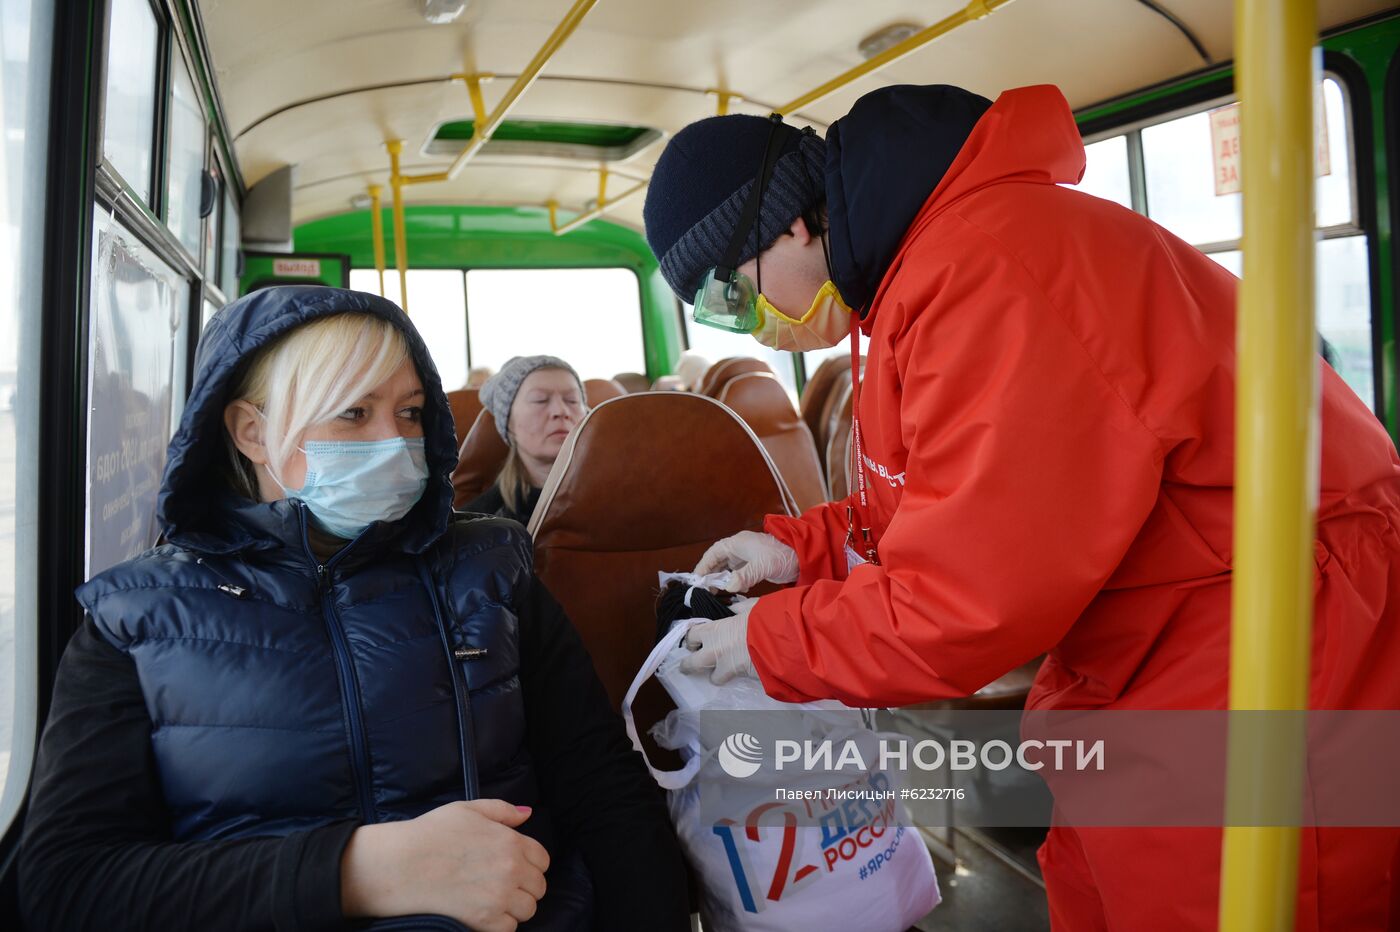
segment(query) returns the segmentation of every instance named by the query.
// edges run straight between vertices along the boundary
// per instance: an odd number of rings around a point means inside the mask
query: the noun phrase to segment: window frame
[[[1372,144],[1371,90],[1360,66],[1346,55],[1324,49],[1320,79],[1333,78],[1341,89],[1346,113],[1346,135],[1351,167],[1350,192],[1353,213],[1351,222],[1315,228],[1321,240],[1366,236],[1374,389],[1373,410],[1378,418],[1385,419],[1384,341],[1381,320],[1384,311],[1378,282],[1381,257],[1375,206],[1375,169]],[[1084,145],[1120,135],[1127,136],[1127,153],[1133,211],[1150,217],[1141,130],[1236,102],[1232,76],[1227,72],[1191,88],[1103,118],[1085,121],[1079,124]],[[1241,238],[1191,245],[1208,255],[1242,249]],[[1395,98],[1400,99],[1400,55],[1391,82],[1396,88]],[[1392,208],[1400,224],[1400,206],[1392,196]],[[1391,160],[1400,160],[1393,146],[1389,148]],[[1400,308],[1396,308],[1396,325],[1400,333]],[[1400,248],[1396,248],[1396,262],[1400,268]]]

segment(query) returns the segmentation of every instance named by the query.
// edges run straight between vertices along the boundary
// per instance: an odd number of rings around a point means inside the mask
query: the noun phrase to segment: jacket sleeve
[[[856,566],[844,581],[821,581],[761,597],[750,615],[748,641],[755,666],[769,694],[788,702],[833,697],[852,705],[887,706],[964,696],[1056,645],[1107,581],[1143,525],[1160,492],[1163,447],[1111,384],[1091,353],[1093,336],[1076,332],[1019,263],[989,237],[965,226],[961,239],[930,252],[906,278],[920,279],[883,299],[886,307],[910,317],[895,345],[893,370],[900,380],[898,428],[908,452],[903,496],[877,547],[881,563]]]
[[[21,907],[28,928],[118,932],[148,929],[232,930],[240,929],[315,930],[340,927],[340,858],[356,824],[346,821],[284,837],[202,842],[174,842],[150,744],[151,726],[133,661],[102,638],[89,618],[68,645],[58,671],[51,710],[39,750],[26,819],[19,862]]]
[[[765,531],[793,549],[798,556],[799,570],[797,585],[807,585],[822,580],[843,579],[848,575],[844,547],[848,529],[847,506],[857,508],[855,494],[839,501],[818,503],[798,516],[770,515],[765,518]]]
[[[578,633],[550,593],[536,580],[521,610],[522,686],[526,706],[528,739],[543,799],[569,843],[579,850],[592,876],[595,901],[595,925],[597,929],[669,932],[689,929],[687,882],[683,859],[663,798],[625,732],[620,716],[614,711]]]

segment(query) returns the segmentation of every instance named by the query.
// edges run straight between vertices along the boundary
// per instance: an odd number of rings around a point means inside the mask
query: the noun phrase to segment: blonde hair
[[[515,441],[512,439],[509,444],[509,453],[499,473],[497,482],[505,505],[513,512],[519,514],[526,501],[527,491],[531,484],[526,468]]]
[[[305,430],[331,420],[393,375],[411,356],[404,336],[391,322],[373,315],[351,312],[314,320],[287,333],[255,354],[230,398],[249,402],[263,413],[263,443],[269,458],[268,471],[281,486],[281,469],[300,444]],[[226,433],[232,468],[230,479],[236,490],[256,501],[260,498],[256,469]]]

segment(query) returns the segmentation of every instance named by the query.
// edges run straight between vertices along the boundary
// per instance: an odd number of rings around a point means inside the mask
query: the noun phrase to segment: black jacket
[[[486,491],[463,507],[464,511],[504,517],[517,521],[527,526],[541,495],[542,489],[533,487],[528,490],[520,511],[515,511],[506,504],[498,481]]]

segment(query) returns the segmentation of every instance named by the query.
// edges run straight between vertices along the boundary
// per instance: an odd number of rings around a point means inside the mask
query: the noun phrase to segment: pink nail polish
[[[518,805],[514,808],[528,815],[532,812],[532,807]]]

